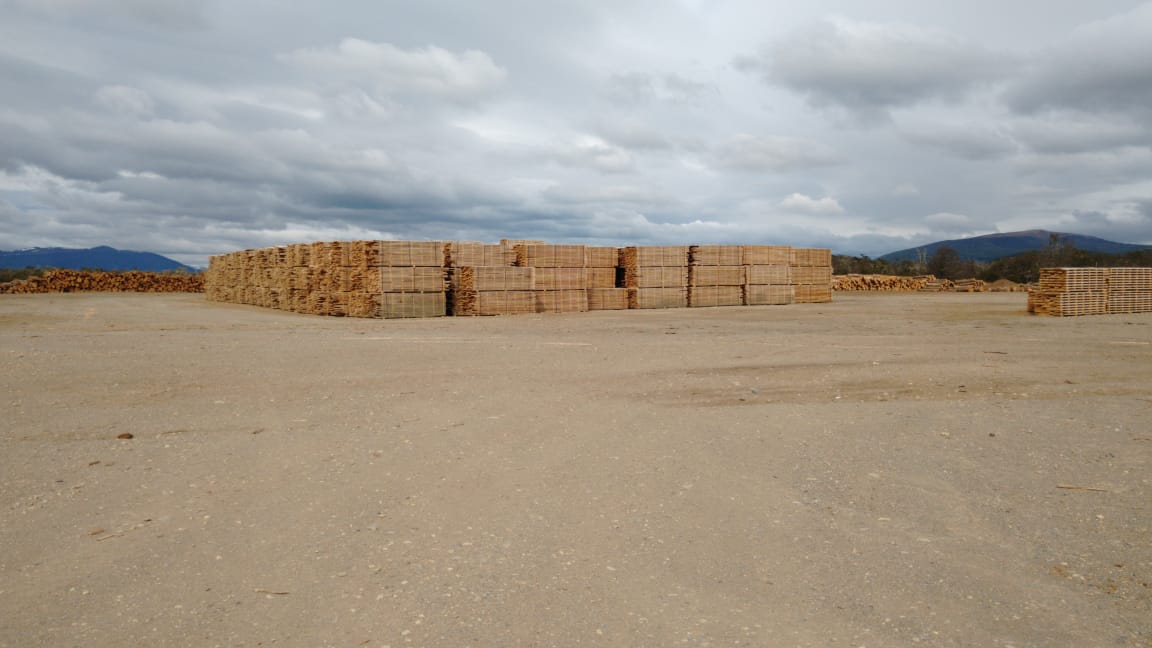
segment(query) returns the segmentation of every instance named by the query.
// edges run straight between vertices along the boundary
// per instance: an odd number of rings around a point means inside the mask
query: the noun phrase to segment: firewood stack
[[[515,249],[517,266],[534,268],[536,313],[584,312],[588,310],[587,284],[588,280],[586,246],[579,245],[516,244]]]
[[[790,272],[791,246],[747,245],[742,247],[742,262],[745,267],[744,305],[785,305],[793,303],[794,295]]]
[[[1028,294],[1028,311],[1039,315],[1064,316],[1152,312],[1152,268],[1043,268],[1036,288]]]
[[[79,292],[186,292],[193,293],[204,292],[204,276],[200,274],[165,274],[137,271],[116,272],[94,271],[82,271],[63,269],[49,271],[45,275],[0,284],[0,294],[25,294]]]
[[[728,245],[703,245],[689,247],[688,294],[688,307],[740,306],[744,304],[744,286],[746,276],[741,247]]]
[[[622,248],[620,255],[620,264],[624,272],[625,286],[628,290],[629,309],[683,308],[688,306],[689,246],[644,246]]]
[[[795,303],[822,303],[832,301],[831,251],[823,248],[793,248],[790,263],[791,281],[795,290]]]

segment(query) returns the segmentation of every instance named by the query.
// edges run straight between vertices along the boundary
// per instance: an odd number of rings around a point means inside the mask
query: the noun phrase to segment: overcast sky
[[[297,242],[375,238],[495,240],[514,237],[597,244],[778,243],[832,248],[837,253],[875,255],[943,238],[1042,228],[1152,245],[1152,2],[1109,0],[811,0],[805,3],[746,0],[541,0],[278,2],[271,0],[0,0],[0,248],[103,245],[153,251],[199,266],[213,253]]]

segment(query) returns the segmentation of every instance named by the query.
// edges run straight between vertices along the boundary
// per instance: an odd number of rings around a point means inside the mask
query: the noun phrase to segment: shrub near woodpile
[[[165,274],[139,271],[117,272],[62,270],[53,270],[42,276],[0,284],[0,293],[20,294],[78,292],[178,292],[199,293],[203,292],[203,276],[199,274]]]

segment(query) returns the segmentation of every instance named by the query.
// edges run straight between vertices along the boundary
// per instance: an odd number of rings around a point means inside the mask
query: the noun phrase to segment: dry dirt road
[[[838,295],[834,304],[411,321],[329,319],[206,302],[200,295],[70,295],[0,296],[0,646],[50,646],[1150,646],[1152,639],[1152,314],[1059,319],[1028,316],[1022,294]]]

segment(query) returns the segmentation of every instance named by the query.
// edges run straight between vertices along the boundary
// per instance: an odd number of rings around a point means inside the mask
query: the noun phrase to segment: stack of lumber
[[[18,294],[80,292],[186,292],[193,293],[204,292],[204,277],[200,274],[165,274],[137,271],[116,272],[94,271],[82,271],[62,269],[49,271],[42,276],[0,284],[0,294]]]
[[[787,246],[641,246],[621,248],[546,244],[536,241],[506,239],[495,245],[464,241],[378,241],[318,242],[236,252],[212,257],[204,278],[204,290],[210,300],[254,305],[320,315],[386,318],[569,312],[639,308],[666,308],[829,301],[831,292],[830,251],[826,249],[794,249]]]
[[[983,280],[972,278],[967,279],[958,279],[953,281],[953,290],[956,292],[966,292],[970,293],[975,292],[984,292],[986,288],[986,284]]]
[[[1152,268],[1043,268],[1040,272],[1040,279],[1035,289],[1029,292],[1028,311],[1039,315],[1064,316],[1152,312]]]
[[[585,250],[585,264],[587,275],[587,292],[588,310],[623,310],[628,308],[628,290],[618,284],[622,279],[622,274],[618,272],[620,250],[615,247],[605,247],[587,246]]]
[[[534,268],[536,313],[584,312],[588,310],[588,298],[587,291],[588,279],[586,245],[556,245],[529,243],[519,243],[514,246],[517,267]]]
[[[688,291],[688,307],[740,306],[744,304],[744,287],[746,276],[741,246],[723,245],[689,246]]]
[[[1141,313],[1152,312],[1152,268],[1110,268],[1107,308],[1107,313]]]
[[[791,280],[795,292],[794,303],[823,303],[832,301],[832,267],[830,250],[823,248],[792,248],[790,267]]]
[[[446,314],[443,266],[443,242],[382,241],[353,241],[349,242],[318,242],[244,251],[212,257],[205,278],[205,291],[209,300],[254,305],[316,315],[385,318],[442,316]]]
[[[417,318],[446,316],[447,312],[446,297],[444,243],[437,241],[372,241],[363,243],[379,246],[381,289],[381,318]]]
[[[536,312],[535,267],[485,266],[464,266],[456,268],[452,276],[452,293],[453,315],[461,316],[527,314]]]
[[[786,305],[794,302],[795,289],[792,285],[790,269],[792,250],[790,246],[748,245],[742,247],[742,262],[745,268],[744,304],[749,305]]]
[[[620,264],[623,269],[625,286],[628,290],[629,309],[683,308],[688,306],[689,266],[689,246],[634,246],[622,248],[620,255]]]
[[[514,248],[504,244],[488,244],[480,242],[466,241],[455,241],[444,244],[444,264],[446,272],[446,280],[449,286],[457,286],[456,275],[461,267],[510,267],[515,265],[516,258]],[[454,301],[456,292],[453,288],[447,292],[447,311],[450,315],[455,313],[455,306]]]

